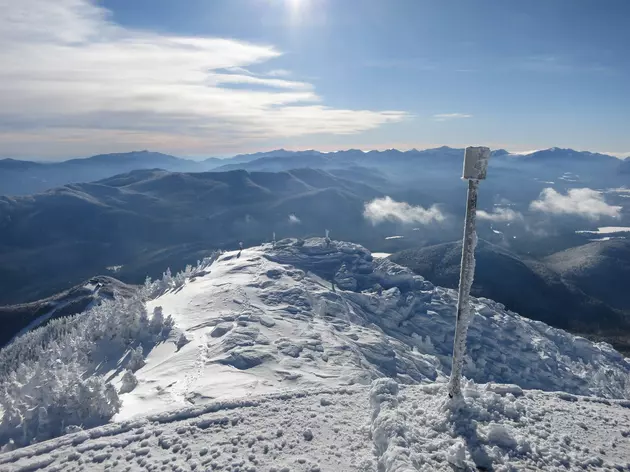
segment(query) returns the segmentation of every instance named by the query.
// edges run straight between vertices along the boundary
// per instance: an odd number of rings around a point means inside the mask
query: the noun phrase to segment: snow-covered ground
[[[0,455],[0,470],[8,472],[47,471],[211,471],[215,470],[281,472],[351,471],[376,472],[479,470],[511,471],[522,470],[566,471],[603,470],[630,470],[630,406],[627,401],[615,401],[536,391],[524,391],[513,385],[468,385],[464,390],[465,398],[463,404],[448,404],[445,384],[405,386],[384,377],[367,386],[305,390],[223,401],[123,422],[76,433]]]
[[[476,465],[499,470],[589,470],[629,466],[630,362],[604,342],[598,344],[507,311],[502,305],[488,299],[472,299],[472,313],[464,375],[472,381],[465,389],[466,405],[445,405],[454,334],[456,291],[438,287],[386,259],[375,259],[365,248],[349,243],[314,238],[305,241],[289,240],[222,254],[212,265],[193,274],[183,285],[147,302],[148,313],[161,306],[164,316],[172,315],[175,325],[169,339],[148,351],[144,365],[135,371],[137,386],[123,385],[122,359],[105,376],[116,385],[122,405],[110,425],[65,436],[0,455],[0,471],[55,470],[134,470],[377,471],[451,470]]]
[[[362,246],[337,242],[328,248],[324,239],[313,239],[300,246],[294,240],[223,254],[206,272],[188,280],[182,288],[167,293],[148,303],[148,312],[159,306],[174,319],[176,328],[184,333],[189,342],[179,348],[174,341],[157,345],[146,357],[146,365],[134,373],[140,383],[132,392],[121,395],[123,405],[115,420],[121,421],[138,415],[216,400],[289,389],[339,385],[368,384],[377,377],[390,376],[408,384],[445,380],[450,372],[456,302],[456,291],[440,288],[386,259],[376,260]],[[464,374],[475,381],[516,383],[523,387],[616,398],[630,398],[630,364],[607,344],[597,344],[506,311],[502,305],[487,299],[473,299],[474,319],[469,333],[468,354]],[[335,274],[335,287],[320,275]]]

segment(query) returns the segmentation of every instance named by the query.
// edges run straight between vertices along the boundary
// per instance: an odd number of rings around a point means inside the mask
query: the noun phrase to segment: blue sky
[[[107,0],[92,4],[86,0],[26,0],[10,3],[0,15],[0,58],[5,66],[0,73],[0,157],[53,159],[145,148],[186,156],[226,155],[282,147],[294,149],[403,148],[481,144],[521,151],[557,146],[630,155],[630,33],[626,24],[630,14],[629,1],[543,0],[539,1],[303,0]]]

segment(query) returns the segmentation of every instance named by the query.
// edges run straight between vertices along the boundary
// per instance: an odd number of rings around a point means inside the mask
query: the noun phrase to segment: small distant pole
[[[475,265],[474,253],[477,241],[476,230],[475,232],[477,200],[479,182],[486,178],[488,161],[490,157],[490,149],[486,147],[467,147],[465,151],[463,171],[463,179],[468,180],[467,204],[464,231],[458,296],[456,326],[453,351],[452,370],[449,385],[449,398],[461,397],[461,377],[466,344],[467,333],[470,322],[470,293],[474,277]]]
[[[275,247],[276,243],[276,234],[277,233],[273,232],[272,241],[272,246]]]
[[[327,246],[330,246],[331,244],[331,240],[329,236],[329,231],[327,228],[325,231],[325,239]]]

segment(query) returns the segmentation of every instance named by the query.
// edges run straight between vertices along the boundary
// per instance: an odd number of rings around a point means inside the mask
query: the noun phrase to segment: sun
[[[293,21],[299,21],[301,17],[302,17],[309,6],[310,0],[284,0],[287,7],[290,15]]]

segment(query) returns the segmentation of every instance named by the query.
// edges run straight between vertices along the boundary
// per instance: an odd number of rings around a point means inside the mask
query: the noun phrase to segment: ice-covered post
[[[470,321],[470,292],[474,278],[475,262],[474,253],[477,241],[475,228],[477,200],[479,181],[486,178],[487,167],[490,156],[490,149],[486,147],[468,147],[465,151],[463,171],[463,179],[468,180],[467,204],[464,231],[458,296],[457,313],[452,364],[452,370],[449,385],[449,398],[461,397],[461,376],[466,345],[467,333]]]

